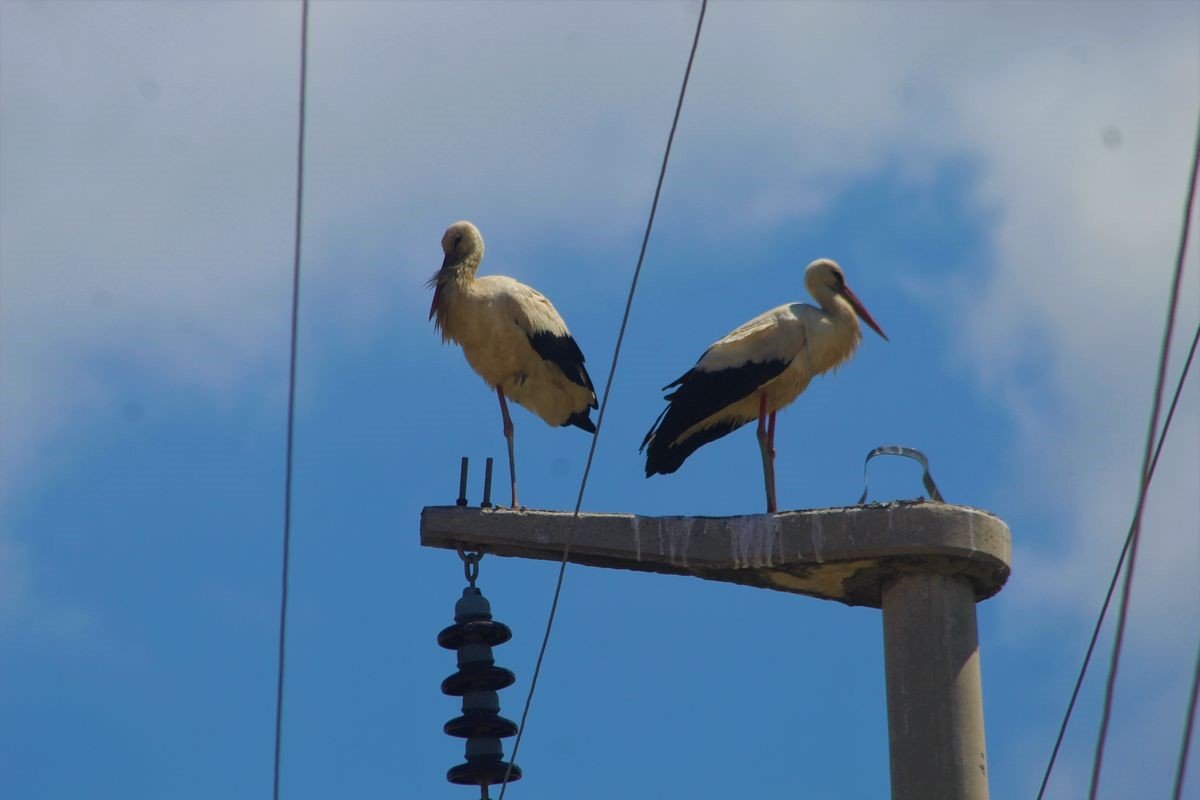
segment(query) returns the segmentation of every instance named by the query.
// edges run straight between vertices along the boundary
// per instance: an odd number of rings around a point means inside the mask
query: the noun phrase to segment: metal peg
[[[485,465],[485,473],[483,495],[483,499],[481,505],[482,508],[492,508],[491,497],[491,490],[493,471],[493,458],[487,457]]]
[[[468,503],[466,495],[466,491],[468,476],[468,458],[464,455],[461,459],[459,491],[459,495],[456,501],[456,506],[465,507]]]

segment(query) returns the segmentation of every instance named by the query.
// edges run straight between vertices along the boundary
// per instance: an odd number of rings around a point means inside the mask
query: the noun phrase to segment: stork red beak
[[[870,327],[886,341],[890,341],[887,336],[875,321],[863,304],[849,287],[844,285],[842,289],[842,294],[853,307],[858,317]]]

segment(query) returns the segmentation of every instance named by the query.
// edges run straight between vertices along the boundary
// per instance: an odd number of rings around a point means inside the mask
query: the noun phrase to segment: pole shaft
[[[988,791],[982,699],[974,589],[966,579],[931,573],[902,575],[884,587],[882,597],[892,790],[892,800],[988,800]]]

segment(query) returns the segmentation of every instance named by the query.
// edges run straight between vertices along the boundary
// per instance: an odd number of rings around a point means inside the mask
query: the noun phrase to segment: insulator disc
[[[444,726],[444,732],[449,735],[461,738],[483,737],[490,738],[506,738],[515,735],[518,730],[517,724],[509,719],[489,714],[483,715],[464,715],[448,721]]]
[[[478,760],[473,762],[469,761],[451,768],[447,773],[447,778],[449,782],[459,785],[474,785],[478,786],[498,784],[503,783],[506,770],[509,771],[508,782],[512,783],[520,779],[522,775],[521,769],[514,764],[510,772],[508,763],[500,760]]]
[[[445,694],[453,696],[462,696],[471,691],[494,691],[508,687],[515,683],[515,674],[506,668],[491,666],[482,669],[462,670],[451,675],[444,680],[441,685],[441,691]]]
[[[452,625],[443,630],[438,634],[437,641],[440,646],[447,649],[457,649],[464,643],[481,643],[494,646],[510,641],[512,634],[511,629],[503,623],[489,620],[478,620]]]

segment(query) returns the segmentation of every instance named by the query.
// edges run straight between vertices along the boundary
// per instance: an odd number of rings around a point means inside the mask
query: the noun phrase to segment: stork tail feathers
[[[745,424],[745,421],[727,419],[698,431],[674,444],[670,444],[657,436],[653,429],[647,436],[648,448],[645,472],[648,478],[655,474],[670,474],[675,472],[691,454],[704,445],[728,434]]]
[[[641,449],[647,452],[646,476],[674,473],[690,455],[701,446],[724,436],[745,424],[748,420],[731,416],[727,410],[729,406],[757,392],[786,369],[789,361],[781,358],[748,363],[713,372],[695,367],[663,389],[673,389],[665,398],[669,405],[660,415],[643,441]],[[721,413],[704,428],[688,434],[689,429]]]
[[[583,410],[572,413],[562,425],[562,427],[574,426],[592,434],[596,434],[596,428],[594,423],[590,418],[590,407]]]

